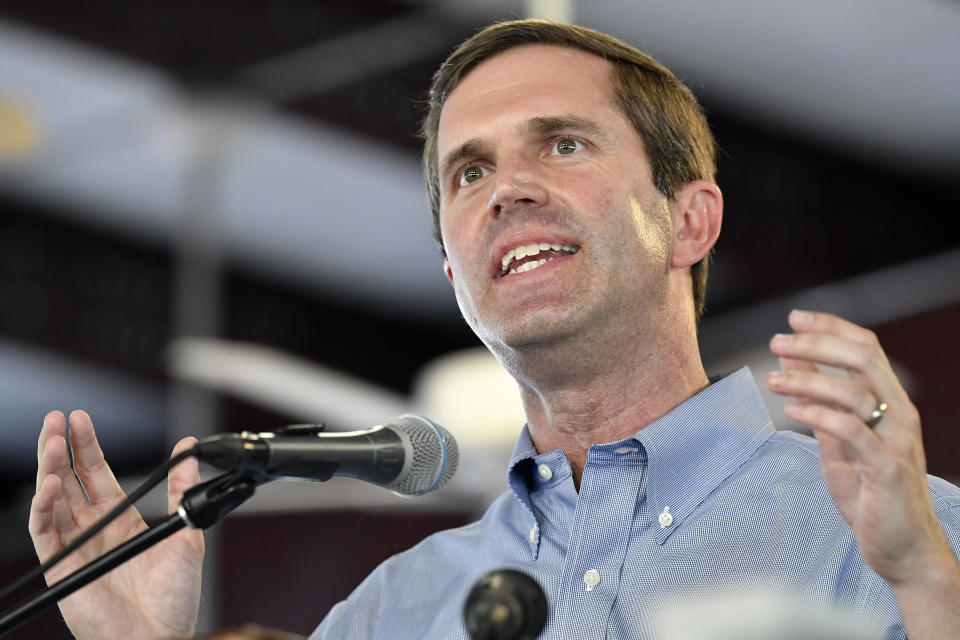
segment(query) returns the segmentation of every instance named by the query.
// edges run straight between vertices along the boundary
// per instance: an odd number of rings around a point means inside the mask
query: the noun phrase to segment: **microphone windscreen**
[[[459,460],[459,454],[456,441],[446,429],[421,416],[410,414],[405,414],[384,424],[384,427],[392,429],[401,435],[403,439],[409,442],[408,452],[412,452],[412,459],[395,481],[387,487],[401,496],[419,496],[445,485],[455,473]]]

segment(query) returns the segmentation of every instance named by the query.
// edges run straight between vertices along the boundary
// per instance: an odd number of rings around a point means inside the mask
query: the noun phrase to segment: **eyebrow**
[[[446,155],[442,165],[441,178],[445,179],[450,173],[464,158],[478,154],[485,144],[477,137],[466,142]]]
[[[602,127],[597,122],[576,116],[569,115],[565,116],[533,117],[518,128],[518,134],[529,133],[550,133],[563,130],[577,131],[599,137],[606,141],[607,138]]]
[[[531,118],[517,127],[515,135],[520,136],[531,133],[545,134],[560,131],[571,131],[584,133],[599,138],[604,141],[610,141],[603,129],[598,123],[578,116],[568,115],[560,116],[540,116]],[[460,163],[464,158],[479,154],[485,148],[485,142],[479,138],[474,138],[467,141],[446,155],[442,164],[441,178],[446,178],[456,165]]]

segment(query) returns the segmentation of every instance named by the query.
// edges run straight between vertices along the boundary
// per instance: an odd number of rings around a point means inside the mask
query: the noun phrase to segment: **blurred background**
[[[701,345],[709,374],[721,374],[748,363],[760,379],[777,364],[766,354],[767,341],[796,306],[836,312],[877,331],[923,416],[930,472],[959,480],[952,364],[960,358],[960,248],[956,221],[960,191],[960,4],[947,0],[837,0],[803,3],[774,0],[415,1],[208,0],[204,2],[0,0],[0,579],[5,583],[35,564],[25,527],[35,472],[36,438],[47,410],[84,408],[93,416],[105,453],[127,488],[161,462],[179,437],[242,429],[269,430],[290,422],[323,421],[332,429],[363,429],[406,411],[420,411],[448,427],[461,443],[463,467],[451,487],[425,499],[404,500],[354,481],[321,484],[274,483],[211,533],[201,632],[252,621],[305,634],[381,560],[433,531],[473,520],[505,486],[505,465],[522,419],[514,386],[462,322],[433,243],[419,164],[421,105],[431,74],[457,43],[493,20],[535,15],[576,22],[624,39],[662,60],[701,97],[721,148],[718,180],[726,196],[726,215],[711,274]],[[11,637],[68,637],[54,613],[35,620]],[[143,510],[152,522],[164,516],[163,497],[151,494]],[[771,415],[783,429],[782,402],[770,397]]]

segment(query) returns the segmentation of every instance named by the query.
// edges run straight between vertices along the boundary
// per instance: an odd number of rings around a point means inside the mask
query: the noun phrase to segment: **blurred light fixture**
[[[427,364],[418,375],[414,387],[414,406],[441,424],[452,425],[462,449],[469,446],[490,449],[513,448],[520,428],[526,421],[516,383],[487,349],[478,347],[444,355]]]
[[[274,348],[258,344],[198,337],[182,337],[173,340],[168,347],[168,363],[171,373],[178,379],[240,398],[305,421],[320,421],[352,429],[365,428],[408,411],[406,398],[375,385]]]
[[[36,147],[38,138],[38,129],[26,110],[20,105],[8,98],[0,96],[0,159],[9,156],[13,157],[28,154]]]

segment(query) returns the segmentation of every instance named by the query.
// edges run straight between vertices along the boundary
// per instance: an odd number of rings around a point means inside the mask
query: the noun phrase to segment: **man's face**
[[[535,345],[549,345],[570,336],[605,330],[613,336],[640,328],[665,306],[670,257],[671,220],[666,199],[655,189],[641,138],[612,100],[612,65],[598,57],[576,49],[528,44],[499,54],[474,68],[451,93],[442,110],[438,134],[441,205],[440,224],[448,259],[445,267],[465,319],[478,336],[495,352]]]

